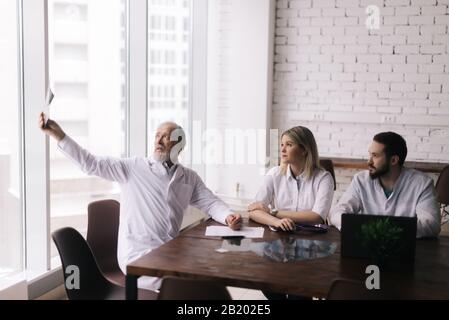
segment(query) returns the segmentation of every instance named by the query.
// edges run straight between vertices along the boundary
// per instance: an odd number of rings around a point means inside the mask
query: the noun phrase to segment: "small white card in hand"
[[[207,226],[205,235],[208,236],[242,236],[248,238],[262,238],[264,233],[264,228],[262,227],[244,227],[240,230],[233,230],[228,227],[224,226]]]
[[[54,93],[52,92],[51,88],[48,88],[46,95],[46,104],[48,107],[51,103],[54,97]]]
[[[47,88],[45,104],[43,114],[44,112],[44,127],[48,126],[47,125],[49,111],[49,107],[52,101],[53,101],[54,95],[50,87]]]

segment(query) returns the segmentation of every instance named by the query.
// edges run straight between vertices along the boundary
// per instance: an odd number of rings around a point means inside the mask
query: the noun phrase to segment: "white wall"
[[[270,125],[272,93],[273,40],[274,16],[274,0],[239,0],[221,1],[208,1],[208,48],[207,128],[207,134],[203,138],[205,145],[203,150],[206,170],[206,183],[211,190],[222,195],[253,198],[263,180],[267,151],[267,136],[270,132],[265,129]]]
[[[375,133],[388,130],[393,130],[403,135],[407,141],[409,150],[408,160],[435,162],[449,162],[449,0],[278,0],[276,16],[274,103],[272,127],[283,129],[297,125],[307,125],[315,134],[321,155],[357,158],[366,157],[368,145]],[[377,5],[380,9],[380,29],[371,31],[364,25],[368,16],[365,12],[367,5]]]
[[[449,162],[449,0],[277,0],[275,48],[274,98],[272,128],[284,129],[298,125],[305,125],[314,132],[321,156],[356,158],[366,158],[368,145],[375,133],[390,130],[403,134],[409,149],[408,160],[432,162]],[[336,203],[347,188],[357,170],[336,168],[337,189],[332,202]],[[369,31],[365,24],[368,17],[365,10],[368,5],[377,5],[380,10],[379,29]],[[438,174],[429,174],[435,181]],[[449,233],[446,226],[442,233]]]

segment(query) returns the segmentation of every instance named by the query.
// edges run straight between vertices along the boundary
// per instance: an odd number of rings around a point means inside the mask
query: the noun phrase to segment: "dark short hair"
[[[392,132],[383,132],[375,135],[373,140],[384,145],[385,147],[384,152],[389,159],[396,154],[399,158],[399,165],[403,167],[407,154],[407,149],[406,142],[402,136],[396,133]]]

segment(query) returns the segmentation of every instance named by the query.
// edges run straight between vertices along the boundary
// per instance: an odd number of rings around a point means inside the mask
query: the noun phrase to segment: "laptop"
[[[353,214],[342,214],[341,237],[341,256],[345,257],[366,258],[372,258],[376,254],[375,250],[379,250],[383,247],[389,256],[389,260],[403,262],[413,262],[415,255],[417,221],[417,217],[401,217],[381,215]]]

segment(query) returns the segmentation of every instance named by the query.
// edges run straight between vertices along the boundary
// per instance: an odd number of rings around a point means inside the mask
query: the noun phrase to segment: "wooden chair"
[[[92,202],[88,206],[88,218],[87,241],[100,268],[105,277],[114,283],[125,286],[125,276],[119,267],[117,256],[118,232],[119,227],[120,203],[115,200],[109,199]]]
[[[324,169],[329,172],[332,176],[334,183],[334,192],[336,189],[336,179],[334,170],[334,166],[332,160],[330,159],[320,159],[320,164],[323,168]]]
[[[125,293],[125,287],[116,284],[106,279],[100,270],[98,265],[87,242],[78,231],[69,227],[59,229],[52,233],[52,237],[55,243],[61,258],[66,292],[69,300],[124,300],[126,296]],[[138,289],[138,296],[140,300],[155,300],[157,297],[157,293],[153,291]],[[79,288],[67,288],[68,277],[79,275]],[[73,266],[77,268],[77,273],[70,274],[66,272],[69,266]]]
[[[449,205],[449,166],[445,166],[439,175],[436,185],[437,199],[437,200],[440,204],[442,219],[442,224],[448,223],[449,219],[449,212],[447,208]]]

